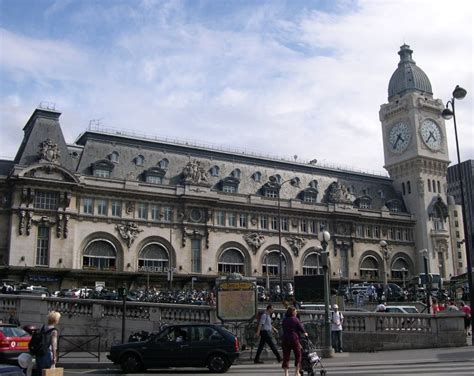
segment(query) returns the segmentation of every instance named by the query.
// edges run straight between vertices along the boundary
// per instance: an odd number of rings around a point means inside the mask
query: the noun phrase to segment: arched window
[[[233,170],[232,174],[231,172],[232,177],[237,178],[235,179],[240,179],[241,177],[241,170],[237,168],[238,169]]]
[[[110,155],[109,157],[111,162],[112,161],[114,163],[118,163],[119,161],[119,153],[115,151],[113,151]]]
[[[321,257],[319,253],[314,252],[306,256],[303,263],[303,275],[322,275],[323,273],[323,269],[321,265]]]
[[[138,155],[135,159],[135,164],[138,166],[142,166],[144,163],[145,158],[141,155]]]
[[[158,164],[161,169],[166,170],[168,168],[169,164],[169,163],[168,159],[165,158],[163,159],[158,163],[160,164]]]
[[[164,272],[168,270],[169,266],[169,258],[168,253],[165,247],[157,242],[148,244],[140,251],[138,261],[138,271],[155,272]]]
[[[219,274],[224,274],[224,275],[232,273],[239,273],[245,276],[245,258],[241,251],[237,249],[233,248],[232,249],[228,249],[223,252],[218,262],[218,270]]]
[[[378,262],[376,258],[372,256],[366,256],[363,260],[360,267],[360,275],[361,279],[370,280],[378,280],[379,274],[379,266]]]
[[[262,274],[266,276],[268,271],[268,275],[275,276],[279,275],[279,264],[280,256],[279,251],[271,251],[263,258],[262,269]],[[287,268],[287,261],[285,255],[283,254],[282,264],[283,270],[283,275],[285,275]]]
[[[254,173],[253,176],[253,180],[256,182],[260,182],[262,177],[262,176],[261,172],[258,171]]]
[[[391,269],[391,273],[392,279],[396,279],[405,281],[406,280],[408,275],[409,275],[409,265],[407,261],[403,258],[402,257],[398,257],[393,261]]]
[[[108,270],[116,270],[116,250],[112,243],[108,241],[104,240],[97,240],[88,244],[84,252],[83,257],[83,269]]]
[[[217,177],[220,176],[220,170],[219,166],[215,165],[216,166],[211,167],[210,172],[211,176]]]

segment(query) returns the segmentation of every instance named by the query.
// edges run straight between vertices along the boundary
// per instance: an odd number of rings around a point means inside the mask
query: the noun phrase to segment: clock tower
[[[416,228],[414,236],[416,251],[429,250],[423,254],[417,252],[416,259],[419,273],[424,273],[423,255],[427,255],[429,273],[447,279],[454,275],[447,206],[447,168],[449,163],[445,124],[441,114],[444,107],[440,99],[433,99],[431,84],[426,74],[416,64],[412,57],[413,51],[405,43],[399,50],[400,61],[390,80],[388,88],[388,102],[382,105],[379,112],[382,129],[384,148],[385,168],[392,179],[396,190],[402,194],[406,207],[416,220]]]

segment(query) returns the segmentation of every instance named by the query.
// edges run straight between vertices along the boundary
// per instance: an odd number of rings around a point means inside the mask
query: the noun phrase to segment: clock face
[[[411,138],[411,134],[410,130],[408,126],[405,122],[397,122],[391,129],[389,135],[389,146],[391,151],[395,153],[402,153],[408,146]]]
[[[437,151],[441,149],[442,141],[442,136],[441,131],[438,125],[434,121],[430,119],[426,119],[421,123],[420,131],[422,139],[426,146],[433,150]]]

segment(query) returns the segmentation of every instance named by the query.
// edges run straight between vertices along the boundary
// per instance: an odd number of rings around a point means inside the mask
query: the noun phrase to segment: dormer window
[[[402,211],[402,205],[400,201],[398,200],[391,200],[387,202],[385,204],[390,211],[390,212],[397,213]]]
[[[158,164],[159,167],[164,170],[167,170],[169,165],[169,160],[165,158],[161,160]]]
[[[307,188],[301,193],[303,201],[309,203],[316,203],[317,201],[318,190],[314,188]]]
[[[238,187],[240,183],[240,180],[236,178],[232,177],[227,177],[221,181],[221,186],[222,192],[229,193],[237,193],[238,191]]]
[[[371,198],[368,196],[363,196],[355,200],[355,206],[361,209],[370,209],[371,207]]]
[[[279,189],[280,187],[278,183],[272,181],[268,181],[262,188],[262,192],[265,197],[272,198],[277,198],[279,193]]]
[[[119,153],[115,151],[113,152],[109,155],[109,157],[110,161],[114,163],[119,163]]]
[[[209,171],[211,175],[211,176],[218,177],[220,176],[220,170],[219,166],[215,165],[212,167],[211,167],[210,171]]]
[[[164,178],[166,171],[158,167],[153,167],[148,169],[144,172],[145,182],[152,184],[163,184]]]
[[[253,180],[256,182],[260,182],[262,178],[262,176],[261,172],[258,171],[256,172],[252,175]]]
[[[143,166],[145,158],[141,155],[138,155],[135,159],[135,164],[138,166]]]
[[[91,164],[91,167],[93,176],[104,178],[109,178],[113,169],[115,165],[111,161],[107,160],[100,160]]]
[[[237,179],[240,179],[241,177],[241,171],[240,169],[236,169],[232,171],[231,176]]]

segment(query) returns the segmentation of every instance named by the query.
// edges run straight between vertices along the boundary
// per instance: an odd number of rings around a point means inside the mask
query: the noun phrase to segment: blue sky
[[[407,42],[414,50],[414,59],[430,78],[435,97],[447,101],[456,83],[468,89],[468,97],[456,106],[463,159],[474,158],[473,111],[473,2],[457,0],[451,2],[427,0],[305,1],[209,0],[205,1],[103,0],[0,0],[0,125],[2,137],[1,157],[14,157],[22,138],[22,127],[40,102],[53,102],[62,113],[61,123],[67,142],[73,142],[94,118],[104,126],[222,145],[290,158],[297,155],[300,160],[317,158],[321,163],[335,164],[368,170],[383,171],[383,152],[378,112],[381,104],[386,103],[388,80],[397,66],[399,46]],[[452,162],[456,159],[452,124],[448,124],[449,150]]]

